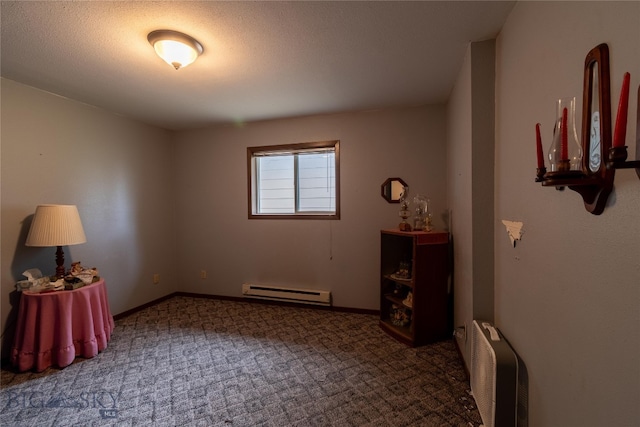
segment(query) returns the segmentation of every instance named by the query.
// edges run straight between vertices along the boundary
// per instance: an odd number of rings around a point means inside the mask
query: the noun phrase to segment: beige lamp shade
[[[44,247],[63,246],[80,244],[86,242],[86,238],[76,205],[39,205],[36,209],[30,229],[26,241],[26,246]]]

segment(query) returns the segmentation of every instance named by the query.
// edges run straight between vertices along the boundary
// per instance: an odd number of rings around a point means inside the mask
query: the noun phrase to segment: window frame
[[[290,144],[251,147],[247,147],[247,176],[248,198],[248,219],[310,219],[339,220],[340,218],[340,150],[340,140],[334,140],[332,141],[310,142]],[[326,149],[332,147],[335,157],[335,213],[314,213],[302,212],[290,214],[262,214],[254,212],[254,208],[257,204],[256,198],[257,194],[255,158],[262,153],[276,153],[280,152],[283,154],[310,151],[314,149]],[[298,205],[298,189],[296,186],[295,196],[296,200],[294,204]],[[294,167],[294,174],[298,176],[297,163]]]

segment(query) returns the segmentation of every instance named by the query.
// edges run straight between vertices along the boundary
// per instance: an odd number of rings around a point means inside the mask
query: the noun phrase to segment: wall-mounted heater
[[[491,323],[474,320],[471,333],[471,361],[470,376],[471,390],[485,427],[512,427],[526,425],[526,414],[524,423],[521,418],[522,414],[518,405],[526,405],[526,396],[522,396],[522,392],[526,393],[526,386],[519,385],[520,380],[525,376],[519,370],[520,362],[516,354],[500,332]]]
[[[278,301],[287,302],[327,306],[331,306],[331,291],[305,289],[278,287],[280,286],[258,285],[246,283],[242,285],[242,293],[243,297]]]

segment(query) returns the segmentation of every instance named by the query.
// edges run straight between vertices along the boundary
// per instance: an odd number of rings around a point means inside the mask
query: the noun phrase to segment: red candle
[[[627,117],[630,75],[627,71],[624,75],[623,81],[617,114],[613,142],[613,147],[621,147],[625,146],[626,138]]]
[[[544,159],[543,155],[542,144],[540,128],[540,123],[536,123],[536,140],[537,158],[537,162],[538,168],[544,168]]]
[[[563,110],[562,114],[561,133],[562,131],[561,138],[561,160],[568,160],[568,133],[567,124],[568,112],[566,106]]]

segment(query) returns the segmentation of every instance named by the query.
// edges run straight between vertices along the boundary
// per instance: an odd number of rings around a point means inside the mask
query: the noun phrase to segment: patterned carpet
[[[481,422],[462,365],[452,340],[412,349],[395,341],[379,329],[377,316],[242,302],[177,296],[117,321],[108,348],[93,359],[79,359],[64,369],[51,368],[41,373],[15,373],[5,366],[1,372],[1,402],[0,425],[26,426],[291,426],[478,426]]]

